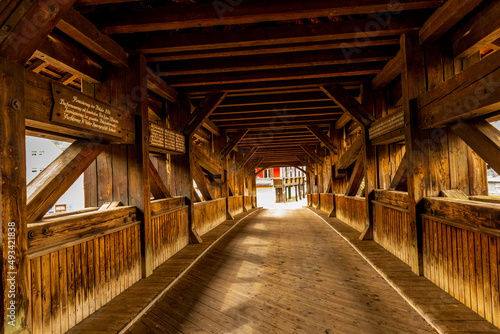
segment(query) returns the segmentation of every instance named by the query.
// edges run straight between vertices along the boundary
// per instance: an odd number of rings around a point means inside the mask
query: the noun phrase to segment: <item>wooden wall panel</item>
[[[230,198],[229,196],[228,205],[229,205],[228,210],[229,212],[233,217],[238,214],[242,212],[243,212],[243,196],[231,196]]]
[[[391,253],[410,266],[409,230],[408,211],[409,210],[396,207],[397,206],[392,207],[384,205],[381,203],[373,203],[373,213],[374,220],[373,224],[374,234],[374,241],[379,244]]]
[[[423,218],[423,227],[424,276],[500,329],[500,288],[499,284],[500,264],[500,238],[495,236],[449,225],[443,220]]]
[[[251,210],[253,206],[252,207],[252,203],[253,199],[252,196],[244,196],[244,206],[246,211],[247,211]]]
[[[31,293],[31,320],[33,332],[41,334],[64,333],[103,306],[141,278],[140,255],[140,228],[138,223],[124,229],[78,244],[30,259],[30,276],[32,284]]]
[[[330,213],[334,208],[335,194],[323,193],[321,194],[320,195],[320,209],[328,213]]]
[[[189,244],[188,215],[188,206],[184,206],[153,217],[152,218],[154,229],[154,268],[156,268],[166,261],[175,254]]]
[[[359,197],[355,197],[340,195],[335,195],[336,217],[342,221],[355,229],[360,232],[364,231],[366,219],[365,198]]]
[[[314,208],[318,208],[319,210],[320,200],[320,194],[316,193],[311,195],[312,199],[312,205]]]
[[[193,220],[192,224],[195,231],[201,236],[217,226],[226,220],[226,198],[221,198],[223,199],[218,199],[194,204],[193,215]]]

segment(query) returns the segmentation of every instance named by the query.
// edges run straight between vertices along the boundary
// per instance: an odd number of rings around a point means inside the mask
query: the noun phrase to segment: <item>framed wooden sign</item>
[[[93,98],[56,83],[52,83],[52,91],[54,102],[51,117],[52,122],[69,126],[74,128],[87,130],[115,137],[122,137],[122,116],[123,112],[119,109],[105,103],[98,101]]]
[[[166,128],[160,125],[150,122],[150,145],[154,152],[154,148],[160,149],[162,152],[170,154],[185,154],[185,137],[181,134]]]

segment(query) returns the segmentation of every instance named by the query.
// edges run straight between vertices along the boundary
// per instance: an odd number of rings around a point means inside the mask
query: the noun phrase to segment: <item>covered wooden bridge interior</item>
[[[496,0],[340,0],[336,1],[262,0],[99,0],[14,0],[0,2],[0,177],[3,333],[73,333],[197,331],[176,321],[147,318],[146,310],[175,282],[173,290],[190,297],[198,279],[211,270],[187,271],[187,281],[177,281],[176,276],[211,247],[221,255],[220,245],[241,237],[240,224],[268,226],[270,236],[279,233],[303,246],[303,238],[326,233],[311,222],[323,220],[343,236],[325,238],[325,245],[347,242],[372,264],[380,274],[439,332],[500,332],[500,199],[488,195],[487,167],[500,173],[500,132],[489,123],[500,118],[500,3]],[[275,228],[279,219],[256,207],[256,177],[261,170],[272,167],[296,167],[306,170],[308,208],[281,215],[296,223]],[[27,185],[25,139],[27,135],[72,142],[69,148]],[[46,214],[80,175],[84,173],[85,209],[77,212]],[[340,322],[327,291],[318,307]],[[195,328],[218,333],[232,330],[204,321]],[[330,251],[323,249],[326,281],[336,272],[327,268]],[[425,332],[424,328],[403,329],[394,322],[394,332]],[[273,332],[276,325],[273,321],[254,331]],[[330,332],[354,333],[352,326]],[[292,332],[296,327],[282,327],[276,332]],[[210,258],[206,265],[210,270],[217,261]]]

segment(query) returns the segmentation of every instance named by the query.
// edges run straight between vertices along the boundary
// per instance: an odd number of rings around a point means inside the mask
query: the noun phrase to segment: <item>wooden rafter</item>
[[[90,164],[94,161],[104,148],[102,144],[86,141],[88,140],[78,140],[69,147],[34,179],[27,187],[27,217],[29,222],[41,219],[47,212],[81,175]]]
[[[57,28],[87,48],[115,66],[120,67],[128,67],[128,55],[121,46],[108,36],[102,33],[89,21],[81,14],[77,10],[72,9],[67,12],[57,24]]]
[[[72,42],[58,33],[53,32],[47,37],[45,41],[34,54],[34,56],[43,60],[49,65],[51,65],[68,72],[91,83],[100,83],[103,79],[103,69],[98,60],[81,49]],[[79,57],[75,57],[76,53]]]
[[[237,167],[238,171],[239,170],[245,167],[245,166],[248,162],[255,154],[258,151],[259,147],[257,146],[255,146],[250,149],[250,150],[242,159],[239,163]]]
[[[305,157],[299,156],[297,155],[296,157],[309,171],[314,172],[315,169],[314,168]]]
[[[356,196],[359,190],[364,177],[364,168],[363,159],[361,155],[359,155],[355,164],[351,175],[349,181],[345,194],[347,195],[345,196]]]
[[[338,154],[338,150],[329,137],[324,134],[323,130],[316,125],[310,125],[305,127],[319,140],[332,152],[336,154]]]
[[[148,89],[152,91],[173,103],[177,103],[179,98],[178,92],[174,89],[166,84],[166,82],[155,74],[148,68],[147,73]]]
[[[150,187],[151,193],[155,199],[167,198],[171,197],[169,189],[167,187],[163,181],[158,171],[152,162],[150,160],[149,169],[149,175]]]
[[[247,168],[247,174],[250,175],[254,174],[255,173],[255,169],[261,164],[264,159],[263,157],[253,160],[246,168]]]
[[[469,19],[454,32],[451,38],[452,42],[453,56],[459,58],[466,58],[480,51],[500,38],[500,22],[498,18],[500,15],[500,7],[496,1],[483,1],[475,15]],[[478,0],[470,1],[477,4]]]
[[[500,131],[486,121],[484,120],[476,119],[463,122],[450,128],[469,146],[498,173],[500,173]]]
[[[224,92],[209,93],[200,103],[190,116],[188,121],[184,128],[184,134],[189,137],[199,129],[202,125],[205,120],[209,117],[222,101],[228,93]]]
[[[221,136],[221,132],[220,130],[211,120],[207,119],[206,119],[202,125],[203,129],[204,128],[211,133],[216,136]]]
[[[470,0],[466,1],[456,0],[448,0],[440,7],[435,11],[422,27],[419,32],[419,38],[420,44],[435,42],[459,22],[463,18],[484,0]]]
[[[222,150],[221,153],[220,159],[222,160],[226,158],[226,157],[238,144],[248,132],[250,130],[246,129],[241,129],[236,132],[231,138],[231,139]]]
[[[342,0],[334,2],[323,0],[311,2],[295,1],[275,1],[271,4],[264,0],[258,0],[247,3],[243,3],[222,13],[214,8],[213,3],[199,4],[194,12],[189,6],[180,6],[176,7],[168,6],[128,12],[116,13],[116,15],[103,17],[103,30],[106,34],[129,33],[190,28],[208,26],[228,25],[275,21],[306,19],[312,17],[322,17],[380,12],[390,12],[395,5],[389,5],[387,1],[377,0],[365,5],[360,5],[348,0]],[[398,2],[398,10],[419,9],[438,7],[442,1],[421,1],[403,0]]]
[[[4,57],[11,61],[24,65],[38,48],[43,44],[46,38],[53,29],[57,23],[71,8],[75,1],[73,0],[56,0],[51,2],[43,1],[34,1],[23,15],[16,16],[12,18],[15,22],[9,20],[9,25],[14,28],[10,30],[8,35],[1,41],[0,48],[0,56]],[[37,22],[35,29],[33,22]]]
[[[346,112],[344,112],[341,116],[336,122],[335,125],[335,129],[338,130],[342,129],[342,128],[348,124],[351,119],[352,119],[350,114]]]
[[[322,158],[308,145],[301,144],[300,147],[308,156],[316,162],[316,163],[321,164],[323,163]]]
[[[349,113],[353,119],[357,121],[364,128],[369,126],[375,119],[349,92],[342,87],[335,85],[331,85],[329,86],[322,86],[321,88],[332,100],[336,102],[343,111]]]

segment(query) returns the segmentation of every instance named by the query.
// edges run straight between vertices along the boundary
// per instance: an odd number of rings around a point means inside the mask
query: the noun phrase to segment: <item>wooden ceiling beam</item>
[[[333,2],[326,0],[319,0],[308,2],[297,0],[276,0],[271,3],[265,0],[256,0],[249,2],[244,2],[235,7],[231,7],[232,11],[224,11],[223,15],[218,8],[211,3],[200,4],[195,7],[191,6],[167,6],[128,11],[117,12],[112,16],[105,13],[98,19],[104,33],[109,34],[126,34],[131,33],[217,26],[238,25],[251,23],[306,19],[313,17],[324,17],[382,12],[391,12],[397,8],[397,11],[433,8],[439,7],[443,1],[401,0],[396,3],[389,3],[384,0],[378,0],[364,1],[364,5],[348,0],[340,0]]]
[[[323,102],[331,100],[327,97],[318,89],[317,91],[304,93],[296,92],[292,92],[284,94],[281,93],[269,94],[258,96],[231,96],[229,95],[219,107],[217,112],[223,112],[224,108],[247,106],[265,105],[297,103],[304,102]]]
[[[300,116],[285,118],[278,118],[275,120],[249,120],[233,121],[227,122],[217,121],[218,126],[225,128],[234,128],[235,126],[242,127],[247,127],[249,128],[257,126],[261,126],[273,128],[280,128],[284,126],[288,126],[297,125],[303,126],[313,124],[328,124],[337,120],[339,118],[334,115],[323,115],[325,116],[305,117],[298,117]]]
[[[306,157],[300,156],[299,155],[295,157],[303,164],[301,165],[303,165],[310,171],[314,172],[314,167],[311,165]]]
[[[147,67],[147,83],[148,89],[159,95],[164,98],[168,101],[173,103],[177,103],[179,99],[179,94],[176,90],[169,86],[167,84],[164,80],[156,75]]]
[[[242,129],[238,131],[231,137],[231,139],[230,140],[222,150],[220,155],[220,159],[223,160],[238,144],[247,133],[249,129]]]
[[[299,145],[306,154],[317,163],[320,164],[322,164],[322,158],[315,152],[311,149],[309,145],[306,145],[302,144],[300,145]]]
[[[147,57],[149,62],[157,62],[182,60],[201,59],[225,57],[251,56],[269,54],[289,53],[307,51],[311,52],[315,51],[339,49],[351,48],[355,48],[359,46],[359,40],[347,39],[345,40],[309,42],[305,43],[281,44],[257,47],[241,47],[218,49],[201,50],[152,54]],[[364,47],[382,46],[399,45],[399,37],[385,36],[380,37],[374,37],[362,42]]]
[[[221,132],[219,128],[210,120],[209,119],[205,119],[204,123],[202,125],[203,129],[204,128],[211,133],[216,136],[221,136]]]
[[[329,137],[325,135],[322,129],[315,125],[309,125],[308,124],[307,129],[332,152],[336,154],[338,154],[338,149],[333,143]]]
[[[348,122],[352,119],[349,113],[345,112],[344,112],[337,122],[335,124],[335,129],[338,130],[342,129]]]
[[[332,85],[330,86],[323,86],[322,89],[327,95],[341,107],[341,109],[350,114],[353,119],[357,121],[360,125],[364,127],[368,127],[375,119],[349,92],[343,88],[339,86]]]
[[[277,120],[285,118],[286,119],[296,117],[306,116],[310,117],[327,116],[333,116],[340,117],[343,113],[337,108],[322,108],[324,109],[308,110],[310,109],[302,110],[277,110],[274,112],[270,112],[236,113],[227,115],[216,115],[212,116],[212,120],[220,125],[224,124],[224,122],[230,122],[250,120],[261,121]]]
[[[97,59],[80,48],[61,34],[53,31],[46,39],[44,43],[40,45],[36,52],[32,55],[47,63],[47,64],[77,76],[78,77],[91,83],[98,83],[103,81],[103,68]]]
[[[284,103],[279,105],[275,104],[268,105],[246,106],[241,106],[225,107],[219,106],[219,108],[213,113],[213,117],[219,118],[223,118],[224,116],[250,113],[261,114],[259,113],[274,112],[277,116],[280,115],[285,114],[289,111],[312,110],[319,109],[319,110],[340,109],[333,101],[329,100],[327,101],[311,102],[307,101],[291,103]]]
[[[500,7],[497,1],[483,1],[483,2],[474,13],[476,13],[460,26],[451,36],[453,53],[453,57],[460,58],[466,58],[480,51],[500,38],[500,20],[498,19],[500,16]],[[476,0],[472,2],[478,2]]]
[[[223,92],[210,93],[203,101],[200,102],[200,103],[192,113],[189,118],[183,130],[184,134],[189,137],[194,133],[201,127],[203,123],[213,112],[223,100],[226,97],[227,93]]]
[[[401,52],[398,52],[396,56],[388,62],[386,66],[384,66],[383,70],[373,79],[371,85],[373,90],[378,90],[384,88],[395,79],[399,75],[401,74],[402,69],[403,65],[402,61],[403,61],[402,57]]]
[[[281,69],[261,71],[237,72],[233,72],[225,74],[209,75],[183,76],[169,76],[168,73],[158,73],[158,75],[168,77],[168,83],[173,87],[184,87],[204,85],[213,85],[264,82],[286,80],[302,80],[306,79],[335,78],[377,74],[380,73],[385,63],[376,62],[366,63],[326,66],[319,66],[289,69]]]
[[[257,146],[253,146],[250,150],[242,159],[238,164],[237,169],[240,170],[240,169],[245,167],[245,166],[248,162],[255,154],[259,149],[259,147]]]
[[[128,67],[128,55],[120,45],[112,39],[103,33],[81,14],[77,11],[72,9],[67,12],[57,24],[56,27],[82,45],[117,67]]]
[[[181,88],[182,92],[191,95],[207,94],[211,92],[220,91],[228,92],[228,94],[247,94],[256,93],[261,94],[265,92],[270,93],[274,93],[275,91],[288,90],[317,89],[322,85],[338,84],[347,89],[359,89],[359,86],[364,83],[371,82],[375,75],[355,75],[348,77],[336,77],[295,80],[283,80],[263,82],[253,82],[230,84],[221,84],[208,86],[195,84]]]
[[[432,14],[419,31],[419,40],[420,44],[435,42],[452,28],[471,11],[480,4],[484,0],[469,0],[465,1],[459,0],[448,0]]]
[[[256,55],[248,57],[243,56],[239,57],[225,57],[221,58],[205,59],[201,62],[198,60],[174,61],[156,64],[158,68],[157,72],[170,74],[168,76],[193,75],[249,71],[270,70],[310,66],[313,59],[314,66],[324,66],[366,62],[387,61],[393,58],[400,46],[384,46],[382,47],[365,47],[358,52],[346,57],[346,53],[345,49],[310,52],[310,51],[276,55]]]

